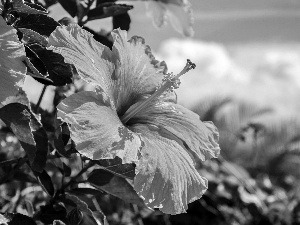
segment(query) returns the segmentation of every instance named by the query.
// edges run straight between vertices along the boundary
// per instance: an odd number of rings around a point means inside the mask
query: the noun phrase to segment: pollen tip
[[[196,64],[191,62],[191,60],[189,59],[187,59],[187,64],[191,69],[195,69],[196,68]]]

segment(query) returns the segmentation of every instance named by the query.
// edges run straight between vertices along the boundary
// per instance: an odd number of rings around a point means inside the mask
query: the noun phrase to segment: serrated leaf
[[[0,109],[0,117],[3,121],[13,132],[19,140],[21,145],[27,154],[30,162],[31,166],[35,171],[42,172],[45,166],[47,158],[48,148],[48,140],[46,132],[27,106],[19,103],[12,103],[7,105]]]
[[[44,169],[41,173],[37,172],[34,172],[35,175],[42,186],[45,192],[50,196],[54,196],[55,191],[53,183],[51,178],[45,170]]]
[[[61,55],[50,50],[48,50],[44,47],[40,45],[36,44],[31,44],[33,45],[28,46],[39,58],[42,61],[46,68],[48,72],[48,74],[47,78],[48,78],[53,81],[52,85],[57,86],[62,86],[67,84],[72,83],[73,71],[73,67],[69,64],[64,62],[64,58]]]
[[[17,28],[23,28],[30,29],[40,34],[41,35],[46,35],[47,37],[55,30],[57,26],[59,26],[61,25],[52,18],[48,16],[39,14],[30,14],[20,18],[14,25]]]
[[[88,19],[89,21],[99,19],[105,18],[118,15],[123,14],[129,10],[133,9],[133,6],[128,5],[124,4],[107,3],[103,3],[88,12]]]
[[[95,187],[100,189],[125,201],[131,203],[136,204],[144,207],[144,203],[142,199],[138,196],[133,187],[129,184],[127,180],[121,177],[119,177],[108,172],[100,169],[96,169],[98,170],[95,170],[90,174],[88,178],[88,182]]]
[[[46,38],[38,33],[30,29],[23,28],[19,28],[20,31],[22,32],[23,36],[22,40],[27,44],[31,44],[36,43],[42,46],[47,46],[48,42]]]
[[[129,179],[133,179],[135,175],[135,166],[132,162],[132,164],[122,164],[122,160],[118,157],[113,158],[115,159],[102,159],[95,161],[97,165],[98,165],[103,169],[108,171],[118,176]]]
[[[13,7],[12,11],[16,11],[20,13],[33,14],[47,14],[47,12],[42,8],[38,8],[43,10],[38,10],[29,6],[30,5],[34,7],[35,7],[33,3],[25,4],[23,0],[13,0],[13,4],[12,2]]]
[[[18,213],[4,213],[6,214],[2,214],[2,220],[4,220],[3,217],[7,220],[7,224],[10,225],[36,225],[35,221],[31,218],[22,214]],[[1,221],[1,213],[0,215],[0,223]]]

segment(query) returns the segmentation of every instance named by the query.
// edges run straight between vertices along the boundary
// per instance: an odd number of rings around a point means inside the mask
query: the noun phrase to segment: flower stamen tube
[[[180,83],[179,78],[186,73],[192,69],[195,69],[196,65],[195,64],[190,61],[192,60],[187,59],[187,62],[185,66],[182,71],[178,74],[174,76],[172,73],[166,75],[163,80],[163,84],[159,87],[157,89],[151,96],[144,101],[142,102],[133,109],[128,112],[127,112],[121,117],[121,121],[125,124],[127,122],[135,115],[143,109],[152,101],[156,99],[160,96],[166,91],[170,91],[172,92],[173,90],[178,88]]]

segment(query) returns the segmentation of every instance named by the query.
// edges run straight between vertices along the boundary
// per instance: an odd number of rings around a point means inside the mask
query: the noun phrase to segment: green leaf
[[[113,16],[113,29],[121,28],[119,29],[123,30],[126,30],[127,32],[130,28],[131,19],[128,13],[129,12],[127,12],[117,15]]]
[[[54,186],[50,176],[48,174],[44,169],[41,173],[37,172],[34,172],[35,175],[45,191],[48,195],[53,197],[55,192]]]
[[[6,218],[6,223],[4,222],[4,224],[13,225],[36,225],[35,221],[31,218],[22,214],[18,213],[7,213],[0,215],[0,224],[2,224],[2,221],[5,221]]]
[[[64,176],[69,177],[71,174],[71,168],[68,166],[63,162],[62,165],[63,163],[63,168]]]
[[[48,140],[46,132],[27,106],[19,103],[13,103],[7,105],[0,109],[0,117],[7,126],[11,129],[18,139],[21,145],[27,154],[31,165],[32,169],[39,172],[42,172],[45,166],[47,158],[48,148]]]
[[[65,10],[73,17],[75,17],[77,14],[77,1],[75,0],[58,0],[58,1]]]
[[[27,44],[31,44],[35,43],[40,45],[43,46],[47,46],[48,42],[46,38],[38,33],[30,29],[23,28],[19,28],[19,31],[21,31],[23,35],[23,36],[22,40]]]
[[[57,86],[62,86],[67,84],[72,83],[73,71],[73,67],[69,64],[64,62],[64,58],[61,55],[50,50],[48,50],[44,47],[40,45],[36,44],[32,44],[28,46],[38,57],[43,63],[46,68],[48,72],[48,74],[47,78],[48,78],[53,81],[52,85]]]
[[[88,12],[88,19],[89,21],[93,20],[100,19],[104,18],[118,15],[123,14],[128,11],[134,8],[132,6],[124,4],[107,3],[103,3]]]
[[[22,181],[24,182],[37,183],[37,180],[29,174],[25,172],[20,171],[16,171],[18,172],[14,173],[13,179],[16,180]]]
[[[100,190],[92,188],[75,188],[73,189],[69,190],[71,191],[66,191],[69,193],[79,195],[91,195],[95,196],[99,195],[103,195],[103,193],[105,193]]]
[[[122,164],[122,160],[118,157],[113,158],[115,159],[102,159],[95,161],[97,165],[98,165],[104,170],[106,170],[116,175],[124,178],[131,179],[133,180],[135,175],[135,164],[131,163],[132,164]]]
[[[68,213],[67,218],[69,222],[70,225],[79,225],[81,222],[83,218],[83,214],[80,209],[76,208],[73,209]]]
[[[54,220],[53,223],[53,225],[67,225],[65,223],[59,220]]]
[[[63,125],[58,125],[58,120],[56,120],[55,130],[54,139],[54,146],[59,154],[66,158],[70,158],[70,157],[73,152],[72,150],[67,151],[66,148],[66,146],[70,138],[70,133],[68,127],[66,123],[61,124]]]
[[[36,4],[31,3],[25,4],[23,0],[13,0],[12,7],[13,5],[12,10],[20,13],[33,14],[47,14],[47,12],[44,8],[40,6],[36,6]],[[33,7],[30,7],[31,6]]]
[[[23,63],[23,60],[26,58],[25,54],[25,50],[23,44],[18,40],[17,32],[12,26],[8,26],[3,18],[0,15],[0,44],[1,42],[0,49],[0,75],[1,73],[0,80],[0,103],[7,99],[8,97],[15,96],[18,92],[19,87],[22,86],[26,73],[26,67]]]
[[[65,207],[62,204],[58,203],[53,203],[55,204],[50,204],[43,206],[41,206],[39,218],[42,222],[46,224],[50,224],[54,223],[55,220],[59,220],[65,222],[67,221],[67,211]]]
[[[137,205],[144,206],[144,202],[143,201],[137,194],[133,188],[126,179],[114,175],[104,170],[98,169],[96,169],[90,174],[88,178],[88,182],[95,187],[100,189],[125,201],[130,203],[137,204]]]
[[[37,14],[30,14],[20,18],[14,25],[17,28],[23,28],[30,29],[40,34],[41,35],[46,35],[47,37],[55,30],[57,26],[59,26],[61,25],[52,18],[45,15]]]
[[[93,219],[97,224],[98,225],[105,225],[106,223],[106,218],[103,214],[102,212],[97,212],[100,214],[98,214],[94,212],[90,209],[89,209],[87,204],[83,201],[81,200],[76,196],[68,194],[67,193],[64,197],[68,200],[70,200],[76,205],[78,209],[89,216],[93,218]]]

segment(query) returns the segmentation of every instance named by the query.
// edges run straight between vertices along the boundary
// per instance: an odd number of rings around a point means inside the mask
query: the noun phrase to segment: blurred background
[[[199,173],[209,180],[209,188],[204,197],[190,205],[188,214],[169,217],[142,211],[138,212],[145,224],[300,224],[299,182],[300,178],[300,123],[299,118],[300,100],[300,0],[190,0],[194,13],[194,23],[195,37],[185,39],[168,24],[159,30],[152,25],[152,19],[146,16],[146,8],[144,2],[134,1],[123,1],[134,6],[129,12],[132,21],[129,36],[138,35],[144,37],[158,59],[166,61],[170,72],[178,73],[184,66],[188,58],[197,65],[196,69],[183,76],[181,85],[177,92],[179,103],[199,114],[201,119],[213,121],[220,131],[220,142],[222,153],[218,160],[211,160],[205,163],[199,162]],[[103,19],[90,22],[86,25],[97,32],[101,29],[112,30],[111,19]],[[115,214],[108,216],[111,224],[133,224],[132,220],[127,220],[131,215],[119,213],[117,219]],[[51,16],[58,20],[68,15],[58,3],[49,8]],[[44,98],[41,105],[48,110],[52,110],[48,100]],[[28,93],[32,90],[32,81],[27,79]],[[53,90],[49,87],[46,91],[50,97]]]

